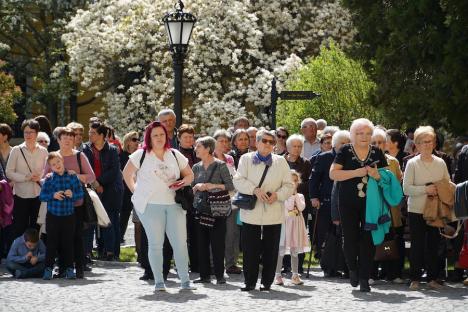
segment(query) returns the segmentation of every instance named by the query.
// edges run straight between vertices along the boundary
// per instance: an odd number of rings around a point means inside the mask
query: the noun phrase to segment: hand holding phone
[[[176,181],[170,185],[169,186],[170,189],[175,190],[179,189],[180,188],[184,185],[184,181],[182,180],[178,180],[180,181]]]

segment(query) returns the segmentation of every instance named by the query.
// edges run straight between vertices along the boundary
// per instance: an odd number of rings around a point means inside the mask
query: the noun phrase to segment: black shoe
[[[93,260],[92,260],[91,256],[86,256],[85,259],[85,263],[89,265],[93,264]]]
[[[85,265],[83,269],[83,270],[87,272],[91,272],[92,270],[92,268],[90,266],[86,265]]]
[[[371,290],[371,288],[370,287],[367,279],[362,279],[360,280],[359,281],[360,291],[363,292],[370,292]]]
[[[350,283],[352,287],[357,287],[359,283],[358,272],[356,271],[351,271],[351,270],[349,271]]]
[[[267,286],[262,286],[260,287],[260,291],[270,291],[270,287],[272,286],[269,285]]]
[[[193,283],[207,283],[205,284],[211,283],[211,279],[209,278],[201,278],[194,280]]]
[[[223,277],[219,278],[217,278],[217,283],[218,285],[225,284],[226,284],[226,279]]]
[[[82,267],[81,268],[77,267],[76,270],[76,278],[79,279],[83,279],[84,277],[84,271]]]
[[[141,280],[154,280],[154,278],[153,274],[151,274],[145,271],[143,275],[138,279]]]
[[[168,280],[168,274],[163,274],[163,278],[165,282],[166,281]]]
[[[242,291],[250,291],[255,290],[255,286],[246,286],[239,289]]]
[[[115,258],[113,254],[107,254],[104,258],[103,260],[106,261],[115,261]]]

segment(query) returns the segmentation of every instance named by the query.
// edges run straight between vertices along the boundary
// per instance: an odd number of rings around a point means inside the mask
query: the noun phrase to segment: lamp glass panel
[[[171,44],[180,44],[181,32],[181,22],[179,21],[175,21],[173,22],[169,22],[168,25],[170,33],[171,40]]]

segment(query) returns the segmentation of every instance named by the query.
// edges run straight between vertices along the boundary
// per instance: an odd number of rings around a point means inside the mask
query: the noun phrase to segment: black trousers
[[[138,258],[142,268],[144,268],[145,272],[150,275],[154,275],[153,274],[149,261],[148,256],[148,240],[146,232],[143,226],[143,224],[141,224],[141,237],[140,235],[141,240],[140,249],[140,253]]]
[[[133,207],[131,200],[132,193],[125,187],[125,189],[123,195],[123,200],[120,215],[120,239],[119,244],[123,239],[128,226],[128,223]]]
[[[46,221],[47,238],[46,253],[46,260],[45,265],[48,267],[53,268],[57,252],[60,251],[60,257],[64,267],[69,268],[73,267],[74,253],[75,218],[75,214],[68,216],[55,216],[47,212]]]
[[[78,269],[83,269],[85,261],[84,242],[83,238],[84,236],[84,206],[79,206],[75,208],[75,228],[73,240],[74,240],[74,257],[75,267]]]
[[[366,280],[370,279],[370,274],[373,267],[373,260],[375,252],[375,247],[373,243],[371,232],[364,229],[366,209],[365,198],[353,202],[349,200],[349,204],[345,207],[340,207],[340,212],[343,235],[343,249],[347,265],[350,271],[358,271],[359,279]]]
[[[38,229],[37,221],[40,204],[40,201],[38,197],[32,198],[22,198],[15,195],[14,198],[13,221],[13,237],[11,237],[11,242],[15,239],[23,234],[26,229],[30,227]]]
[[[424,219],[422,214],[414,213],[409,212],[408,215],[411,239],[410,262],[410,276],[412,281],[420,281],[422,275],[422,271],[425,267],[427,271],[427,281],[437,280],[439,269],[438,264],[439,260],[438,253],[440,240],[440,236],[438,228],[429,226]]]
[[[200,275],[200,278],[205,279],[210,278],[211,272],[210,249],[210,245],[213,258],[214,271],[217,279],[223,278],[224,272],[225,235],[226,235],[226,218],[216,218],[216,220],[213,227],[211,228],[198,224],[198,244],[199,250],[198,255]]]
[[[273,225],[256,225],[245,223],[243,223],[242,230],[243,261],[243,265],[245,284],[248,287],[255,287],[258,277],[260,260],[261,258],[263,266],[262,273],[261,282],[265,287],[269,287],[273,282],[275,273],[278,255],[280,235],[281,235],[281,224]]]

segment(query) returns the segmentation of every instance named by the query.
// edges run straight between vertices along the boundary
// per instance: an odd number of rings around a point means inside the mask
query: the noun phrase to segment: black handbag
[[[83,199],[83,203],[82,207],[83,211],[83,225],[84,229],[97,224],[97,215],[91,198],[88,192],[87,187],[85,184],[81,183],[83,190],[84,195]],[[81,152],[79,151],[77,154],[77,159],[79,167],[80,173],[81,175],[82,171],[81,156],[80,157]]]
[[[255,207],[257,199],[256,195],[251,195],[238,192],[237,191],[232,200],[232,205],[238,208],[246,210],[253,210]],[[269,168],[269,166],[266,166],[265,168],[259,184],[258,187],[260,188],[263,183]]]
[[[193,205],[194,197],[193,191],[191,186],[185,186],[175,191],[176,195],[175,196],[175,202],[180,204],[181,205],[183,210],[191,210]],[[178,160],[176,155],[175,153],[171,148],[171,151],[176,160],[180,171],[180,168]],[[179,181],[183,179],[183,177],[178,180]]]

